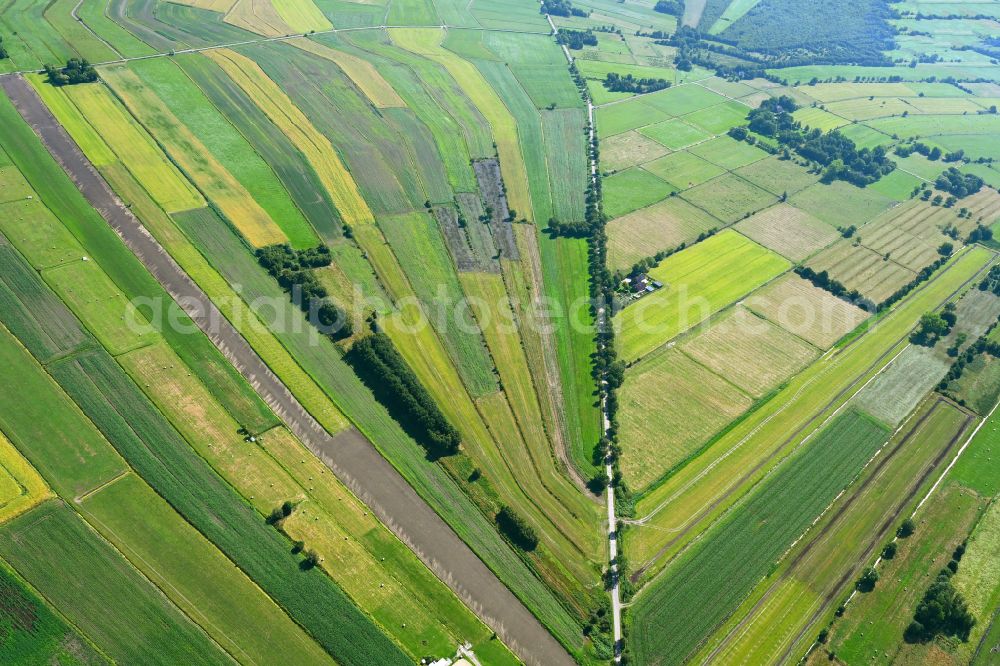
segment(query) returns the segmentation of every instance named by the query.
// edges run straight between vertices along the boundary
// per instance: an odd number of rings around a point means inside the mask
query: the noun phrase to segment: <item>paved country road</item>
[[[21,114],[92,205],[113,228],[163,287],[186,311],[296,435],[451,589],[528,664],[553,665],[574,663],[571,657],[543,626],[356,428],[331,436],[312,417],[213,304],[122,203],[21,76],[1,76],[0,84]]]

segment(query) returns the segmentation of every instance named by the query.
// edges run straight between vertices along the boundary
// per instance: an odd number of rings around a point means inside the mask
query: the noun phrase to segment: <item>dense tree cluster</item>
[[[390,338],[383,333],[376,332],[361,339],[354,344],[347,356],[348,360],[382,404],[386,406],[390,413],[416,440],[424,445],[432,458],[457,453],[461,442],[461,435],[446,419],[432,398],[394,346]]]
[[[927,313],[922,316],[917,328],[910,336],[910,341],[914,344],[930,347],[934,346],[939,339],[948,336],[957,320],[954,303],[948,303],[941,313]]]
[[[980,283],[978,287],[980,291],[989,291],[996,295],[1000,296],[1000,266],[994,265],[996,266],[991,267],[987,275]]]
[[[85,59],[80,59],[74,58],[67,61],[66,66],[61,68],[48,64],[44,65],[44,70],[48,78],[48,82],[55,86],[60,86],[92,82],[97,81],[97,73],[91,64]]]
[[[682,0],[658,0],[654,7],[654,11],[680,17],[684,11],[684,4]]]
[[[324,245],[299,251],[286,244],[276,244],[259,249],[256,253],[258,261],[278,282],[281,287],[291,295],[293,301],[309,316],[310,322],[335,341],[349,337],[353,334],[353,327],[345,312],[329,299],[327,290],[316,278],[313,269],[327,266],[332,262],[329,248]]]
[[[993,232],[991,228],[978,224],[977,224],[976,228],[970,233],[967,239],[967,243],[986,242],[993,240]]]
[[[992,331],[998,325],[996,320],[988,329],[961,354],[960,343],[956,342],[955,346],[948,350],[948,354],[956,358],[937,388],[942,391],[947,390],[949,384],[961,378],[966,367],[970,364],[980,355],[985,353],[995,358],[1000,358],[1000,344],[990,339]],[[959,334],[958,338],[963,338],[964,334]],[[960,404],[964,404],[964,400],[959,399]]]
[[[526,551],[533,551],[537,546],[540,540],[535,530],[525,519],[508,506],[503,505],[496,516],[496,521],[501,530],[513,544]]]
[[[914,614],[914,619],[904,632],[904,639],[910,643],[927,642],[939,635],[954,636],[963,641],[967,641],[971,630],[976,624],[976,619],[969,610],[966,602],[962,595],[954,586],[951,581],[952,576],[956,573],[965,548],[963,543],[954,551],[953,556],[947,566],[940,571],[936,579],[926,591]]]
[[[623,92],[641,94],[649,93],[668,88],[672,85],[667,79],[658,78],[639,78],[635,77],[631,74],[622,75],[614,72],[609,72],[603,82],[604,87],[608,90],[614,92]]]
[[[787,95],[767,100],[748,114],[749,130],[758,134],[775,139],[782,146],[794,150],[800,155],[825,167],[823,181],[844,180],[863,188],[895,169],[895,163],[888,158],[884,147],[878,146],[873,149],[858,149],[853,141],[836,130],[826,133],[818,129],[805,129],[791,114],[799,107]],[[732,128],[729,133],[739,140],[748,140],[750,136],[745,128]]]
[[[967,174],[960,172],[956,167],[950,167],[935,180],[935,187],[940,190],[948,192],[959,199],[979,192],[984,183],[983,179],[973,174]]]
[[[565,29],[561,29],[557,35],[557,39],[558,43],[565,45],[570,49],[575,50],[579,50],[586,46],[597,46],[598,40],[595,34],[591,30],[584,31]]]
[[[825,63],[830,64],[851,64],[871,66],[891,66],[893,61],[883,52],[893,50],[895,30],[888,20],[894,15],[886,0],[855,0],[849,3],[820,0],[762,0],[741,18],[735,21],[715,38],[736,45],[744,50],[764,54],[772,58],[772,66],[789,66]],[[699,28],[707,31],[729,3],[715,0],[711,3],[722,8],[717,14],[709,7],[703,12]]]
[[[589,16],[588,12],[574,7],[569,0],[542,0],[541,13],[555,16],[568,17],[572,16],[585,17]]]
[[[940,148],[936,146],[929,146],[921,142],[912,142],[914,143],[900,144],[894,150],[895,154],[904,158],[909,156],[915,152],[923,156],[932,161],[936,161],[942,158],[942,152]]]

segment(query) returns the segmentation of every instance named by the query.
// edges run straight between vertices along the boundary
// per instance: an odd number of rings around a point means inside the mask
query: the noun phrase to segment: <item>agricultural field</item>
[[[636,360],[666,343],[678,334],[700,323],[719,310],[738,300],[785,271],[790,266],[784,259],[734,231],[729,230],[718,234],[669,258],[650,272],[650,277],[663,283],[662,288],[626,307],[616,316],[615,324],[619,331],[622,358],[631,361]],[[719,277],[710,281],[708,275]]]
[[[0,663],[135,663],[555,665],[731,663],[990,664],[1000,625],[997,401],[1000,397],[996,281],[1000,228],[999,13],[991,2],[770,0],[79,0],[0,2],[0,364],[11,378],[0,390]],[[977,621],[965,635],[902,636],[942,566]],[[856,584],[869,566],[880,574],[874,587]],[[894,536],[906,517],[916,530]]]

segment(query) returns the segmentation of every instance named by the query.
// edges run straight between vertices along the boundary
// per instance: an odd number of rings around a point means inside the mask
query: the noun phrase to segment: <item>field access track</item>
[[[118,199],[24,79],[18,76],[0,76],[0,84],[15,106],[92,205],[103,216],[162,286],[186,311],[288,426],[397,536],[490,627],[498,634],[517,656],[530,664],[573,664],[568,654],[542,625],[434,511],[361,433],[354,428],[332,437],[312,417],[211,302]]]

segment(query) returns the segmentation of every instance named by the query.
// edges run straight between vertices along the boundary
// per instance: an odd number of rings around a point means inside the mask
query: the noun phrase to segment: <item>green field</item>
[[[663,283],[663,288],[627,307],[615,317],[615,324],[620,332],[618,336],[622,357],[631,361],[643,356],[704,319],[782,273],[790,266],[788,262],[736,232],[726,231],[668,258],[649,273],[650,277]]]
[[[672,190],[666,182],[642,168],[634,167],[609,177],[603,181],[605,211],[610,218],[616,218],[659,201],[669,195]]]
[[[717,623],[725,619],[784,551],[854,477],[890,433],[884,426],[856,412],[846,412],[825,429],[794,461],[781,467],[742,505],[723,520],[637,599],[633,612],[634,623],[630,641],[638,662],[681,663],[707,636]]]
[[[121,554],[94,532],[70,509],[60,501],[51,501],[12,521],[0,529],[0,554],[51,603],[76,626],[85,632],[107,654],[118,661],[173,662],[216,664],[232,663],[231,658],[217,646],[150,583],[135,570]]]
[[[0,648],[0,656],[6,663],[44,663],[68,665],[102,664],[106,661],[86,640],[33,591],[28,588],[21,578],[12,572],[6,563],[0,563],[0,588],[5,604],[5,611],[0,620],[5,639]]]

